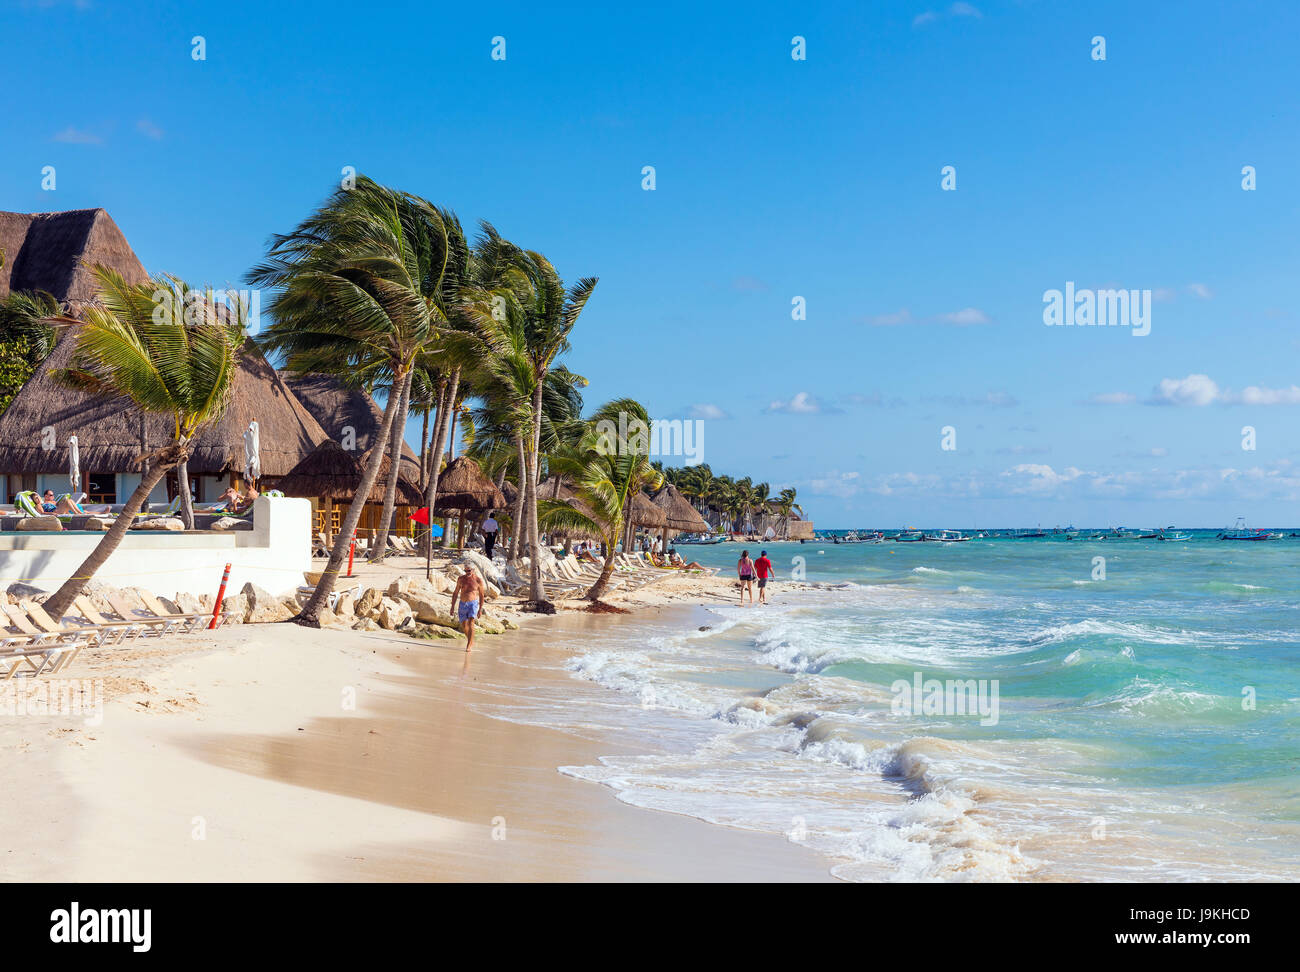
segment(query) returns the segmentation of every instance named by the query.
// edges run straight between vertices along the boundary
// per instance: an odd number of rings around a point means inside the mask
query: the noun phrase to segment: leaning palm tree
[[[522,254],[521,267],[528,280],[528,288],[522,295],[526,360],[530,369],[533,387],[530,416],[532,429],[525,444],[526,480],[525,516],[531,564],[530,575],[530,598],[536,605],[545,601],[539,562],[540,547],[537,488],[540,476],[543,411],[542,400],[546,377],[559,355],[569,349],[569,336],[597,283],[597,277],[582,278],[566,290],[563,281],[548,260],[538,252],[528,251]]]
[[[549,527],[594,532],[604,541],[606,557],[601,573],[586,595],[589,600],[597,602],[607,589],[615,566],[614,549],[627,526],[633,496],[642,490],[659,488],[664,481],[663,474],[651,464],[644,437],[609,434],[610,425],[617,429],[620,413],[649,424],[649,418],[643,406],[631,399],[619,399],[603,405],[585,425],[585,431],[575,446],[549,458],[553,471],[565,475],[577,496],[578,506],[546,502],[541,519]]]
[[[352,190],[341,189],[291,233],[273,238],[267,261],[250,272],[249,280],[276,291],[269,310],[274,320],[262,340],[268,348],[283,355],[290,371],[341,373],[342,369],[368,372],[391,388],[406,389],[418,357],[426,352],[444,317],[428,283],[444,256],[438,241],[441,214],[430,203],[361,177]],[[378,477],[403,394],[389,394],[382,421],[357,488],[318,585],[294,621],[317,628],[319,611],[331,592],[367,498]]]
[[[59,620],[78,594],[115,551],[153,488],[169,472],[187,459],[195,436],[203,426],[219,418],[228,406],[238,350],[245,335],[241,309],[216,302],[211,292],[197,292],[176,278],[161,277],[142,285],[128,285],[116,271],[97,266],[98,300],[86,307],[82,320],[66,317],[51,318],[50,324],[69,328],[76,343],[68,368],[55,373],[56,379],[70,388],[116,398],[143,411],[168,415],[172,420],[172,439],[165,446],[140,456],[142,480],[98,544],[73,575],[44,605],[47,614]]]

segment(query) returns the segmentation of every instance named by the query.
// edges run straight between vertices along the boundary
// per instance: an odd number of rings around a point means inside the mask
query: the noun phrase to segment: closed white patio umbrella
[[[245,465],[245,478],[251,482],[256,482],[261,476],[260,457],[260,441],[258,424],[255,420],[250,422],[243,436],[246,460]]]
[[[71,495],[75,501],[81,485],[81,475],[79,467],[79,445],[77,436],[73,435],[68,438],[69,454],[69,479]]]

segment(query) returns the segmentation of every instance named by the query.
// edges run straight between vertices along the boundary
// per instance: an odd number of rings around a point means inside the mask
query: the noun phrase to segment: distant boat
[[[1254,541],[1267,541],[1275,538],[1273,534],[1259,528],[1247,528],[1245,524],[1245,517],[1238,517],[1236,523],[1233,528],[1224,530],[1216,537],[1221,540]]]
[[[697,534],[687,534],[675,538],[673,542],[678,545],[711,545],[718,544],[724,539],[722,535],[713,535],[705,536]]]
[[[926,538],[922,531],[914,529],[906,529],[893,538],[898,542],[923,542]]]
[[[928,535],[924,537],[925,540],[930,541],[946,543],[967,542],[971,539],[959,531],[951,530],[944,530],[934,535]]]
[[[1166,542],[1184,542],[1192,540],[1191,534],[1184,531],[1179,531],[1171,526],[1157,532],[1160,540]]]

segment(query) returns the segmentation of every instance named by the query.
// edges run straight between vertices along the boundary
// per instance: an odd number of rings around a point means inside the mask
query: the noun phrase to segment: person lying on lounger
[[[52,489],[47,489],[43,495],[39,508],[41,513],[48,515],[74,515],[82,512],[72,501],[70,494],[65,494],[56,500],[55,495]]]

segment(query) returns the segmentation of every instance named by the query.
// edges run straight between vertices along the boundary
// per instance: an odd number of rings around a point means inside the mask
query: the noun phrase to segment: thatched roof
[[[660,528],[667,527],[672,528],[665,513],[643,492],[639,490],[631,496],[633,505],[631,518],[634,524],[640,527],[653,528]]]
[[[666,484],[653,496],[653,501],[664,513],[667,518],[667,529],[696,533],[711,533],[711,527],[700,515],[680,491],[673,484]]]
[[[472,459],[462,456],[449,463],[438,479],[438,494],[434,514],[456,511],[502,510],[507,506],[504,495]]]
[[[299,462],[275,486],[289,496],[329,499],[341,503],[352,502],[368,456],[344,450],[339,443],[327,439]],[[401,505],[419,505],[423,500],[417,484],[402,476],[398,482],[397,502]],[[383,504],[391,462],[385,454],[379,475],[366,500],[367,503]]]
[[[5,253],[4,265],[0,270],[0,297],[14,291],[46,290],[57,299],[74,305],[93,301],[97,284],[91,271],[94,264],[101,264],[118,271],[129,284],[145,283],[149,277],[119,228],[104,209],[93,209],[35,214],[0,212],[0,247]]]
[[[0,473],[64,473],[68,468],[67,438],[78,435],[82,471],[99,473],[138,472],[137,457],[170,441],[172,432],[170,416],[142,412],[128,402],[71,390],[55,383],[51,371],[69,366],[76,340],[74,324],[60,338],[53,352],[15,397],[0,420]],[[254,418],[259,423],[262,475],[274,477],[286,474],[327,436],[250,339],[239,352],[230,405],[221,419],[202,429],[194,444],[188,466],[191,475],[221,475],[244,470],[243,432]],[[49,425],[55,429],[55,449],[42,449],[42,430]]]
[[[338,377],[324,374],[296,374],[282,369],[279,375],[330,437],[339,442],[343,441],[346,427],[352,429],[356,439],[356,447],[359,452],[368,452],[383,422],[383,411],[365,390],[348,388]],[[402,474],[419,476],[418,457],[403,438],[403,455],[414,464],[413,470]]]

